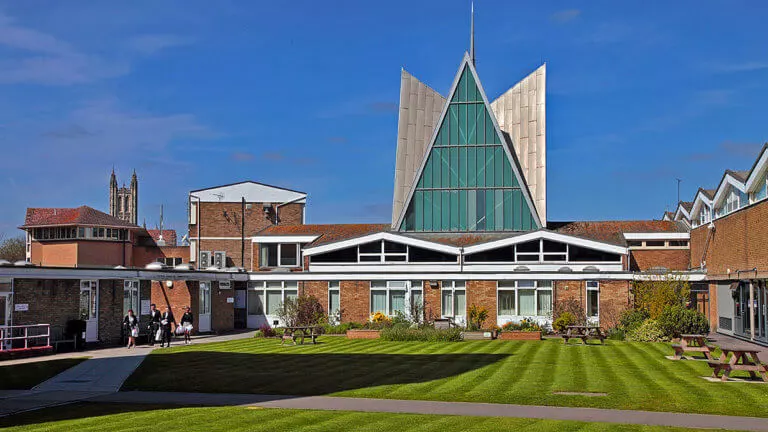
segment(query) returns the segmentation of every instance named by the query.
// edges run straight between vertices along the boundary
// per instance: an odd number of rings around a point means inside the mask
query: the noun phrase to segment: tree
[[[685,307],[690,298],[690,284],[684,275],[671,274],[652,275],[640,280],[633,281],[632,286],[634,297],[635,308],[647,312],[651,319],[657,319],[667,306],[678,306]]]
[[[0,235],[0,259],[6,260],[12,262],[18,261],[26,259],[26,243],[24,237],[11,237],[6,239],[4,235]]]

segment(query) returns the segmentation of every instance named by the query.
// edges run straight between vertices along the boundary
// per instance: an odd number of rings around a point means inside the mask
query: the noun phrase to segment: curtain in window
[[[442,316],[453,316],[452,296],[452,292],[449,290],[443,290],[442,293]]]
[[[552,291],[548,290],[537,290],[538,301],[538,305],[537,316],[547,316],[551,315],[552,311]]]
[[[280,308],[282,304],[282,291],[267,291],[266,297],[267,299],[267,315],[276,315]]]
[[[536,314],[535,301],[535,295],[536,291],[529,289],[518,289],[519,301],[519,310],[518,314],[521,316],[533,316]]]
[[[263,302],[264,296],[263,291],[248,290],[248,296],[247,300],[248,312],[249,315],[264,315],[264,311]]]
[[[411,306],[416,305],[421,305],[423,304],[422,291],[420,290],[412,290],[411,293]]]
[[[499,291],[498,296],[498,315],[515,315],[515,291]]]
[[[587,290],[587,312],[588,316],[593,317],[598,317],[598,308],[599,290]]]
[[[329,311],[328,309],[329,314],[336,314],[340,309],[340,299],[338,290],[329,291]]]
[[[454,293],[454,301],[455,299],[454,306],[455,306],[454,311],[454,316],[464,316],[466,313],[466,300],[465,291],[461,290],[455,290]]]
[[[398,311],[402,313],[406,313],[405,306],[405,290],[391,290],[389,296],[390,294],[390,308],[389,315],[394,315]]]
[[[371,291],[371,314],[375,314],[377,312],[386,313],[387,310],[386,306],[387,296],[387,292],[382,290],[383,291]]]

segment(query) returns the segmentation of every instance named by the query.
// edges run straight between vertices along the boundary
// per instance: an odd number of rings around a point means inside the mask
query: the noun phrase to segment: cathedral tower
[[[111,175],[109,189],[109,214],[132,224],[137,224],[138,196],[138,182],[135,170],[132,175],[129,187],[123,186],[119,188],[115,173],[113,168]]]

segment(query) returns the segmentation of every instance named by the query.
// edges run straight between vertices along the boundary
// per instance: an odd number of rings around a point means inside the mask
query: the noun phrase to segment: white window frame
[[[390,317],[395,316],[394,311],[391,311],[391,304],[390,299],[391,291],[402,291],[405,293],[404,304],[404,314],[408,314],[409,307],[410,285],[409,281],[405,280],[389,280],[387,281],[373,281],[369,282],[369,312],[371,316],[377,312],[381,312]],[[386,303],[385,311],[373,311],[373,302],[372,295],[374,291],[380,292],[384,292],[386,297]],[[382,282],[386,285],[383,287],[374,287],[374,283],[380,283]],[[402,283],[402,287],[398,285]]]
[[[289,243],[263,243],[259,245],[259,255],[263,254],[266,249],[271,246],[276,245],[277,249],[277,268],[296,268],[302,266],[301,251],[301,243],[295,243],[291,242]],[[282,246],[285,245],[295,245],[296,249],[296,264],[292,265],[284,264],[282,261]],[[261,266],[262,259],[260,255],[259,261],[260,261],[259,267],[272,267],[267,265]],[[268,264],[268,258],[266,263]]]
[[[390,264],[399,264],[408,263],[409,245],[404,244],[391,241],[389,242],[405,246],[405,252],[385,252],[385,242],[389,240],[381,240],[377,241],[380,243],[380,252],[361,252],[360,249],[361,245],[357,245],[358,263],[367,264],[375,264],[379,263]],[[364,256],[369,257],[379,257],[379,261],[364,261],[360,258]],[[404,260],[387,260],[388,257],[395,257],[393,256],[404,257]]]
[[[132,291],[131,293],[131,297],[136,299],[136,305],[130,308],[134,311],[134,315],[138,317],[141,311],[140,283],[138,279],[124,279],[124,289],[123,296],[125,296],[125,291],[128,290]],[[128,314],[124,307],[123,313],[124,315]],[[133,291],[135,291],[135,296],[133,292]]]
[[[193,239],[189,241],[190,255],[190,262],[197,262],[197,239]]]
[[[328,281],[328,292],[327,296],[328,302],[328,314],[329,322],[335,324],[340,322],[341,316],[341,308],[340,281]],[[331,310],[331,293],[335,293],[337,294],[339,301],[339,306],[337,310]]]
[[[189,223],[191,225],[196,225],[197,223],[197,215],[198,203],[199,202],[190,200],[190,204]]]
[[[548,319],[552,317],[546,315],[538,315],[539,309],[539,291],[549,291],[552,302],[550,309],[554,309],[554,294],[553,281],[548,280],[516,281],[497,281],[496,310],[498,321],[504,320],[509,321],[525,318]],[[535,315],[520,315],[520,290],[534,290],[534,305]],[[514,291],[515,306],[513,315],[505,315],[500,313],[499,306],[499,293],[504,291]],[[521,286],[521,284],[532,283],[532,286]]]
[[[263,307],[264,316],[276,319],[277,315],[272,315],[267,312],[270,310],[267,293],[269,292],[280,291],[281,295],[281,304],[285,302],[286,298],[286,291],[295,291],[297,298],[299,294],[298,281],[249,281],[247,285],[247,291],[262,291]],[[274,287],[268,287],[268,283],[274,283],[277,282],[281,284],[280,288]],[[273,325],[270,321],[269,326]]]
[[[585,298],[585,312],[589,311],[589,291],[597,292],[597,315],[589,315],[585,313],[587,319],[594,322],[599,322],[600,312],[600,282],[595,280],[588,280],[585,284],[586,295]]]
[[[443,280],[440,284],[441,287],[440,298],[441,303],[440,308],[441,318],[449,318],[453,319],[460,318],[460,321],[465,321],[467,314],[467,297],[466,280]],[[456,310],[455,291],[464,291],[465,301],[465,309],[463,315],[458,315]],[[450,291],[452,315],[443,315],[443,291]]]
[[[749,193],[749,200],[751,204],[764,200],[768,197],[768,172],[763,177],[762,186],[758,187],[752,192]],[[758,198],[757,196],[761,191],[765,191],[765,196]]]

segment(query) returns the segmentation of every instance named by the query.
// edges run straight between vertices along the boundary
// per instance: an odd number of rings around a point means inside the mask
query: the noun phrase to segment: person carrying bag
[[[160,311],[156,309],[156,305],[151,303],[150,308],[150,317],[148,325],[148,341],[150,346],[153,346],[155,342],[160,342],[162,339],[161,327],[160,325],[161,315]]]
[[[183,332],[185,344],[191,344],[191,334],[193,327],[194,317],[189,306],[186,309],[184,314],[181,319],[181,327]]]
[[[135,340],[138,335],[139,331],[139,320],[137,316],[135,316],[133,310],[129,309],[126,316],[125,316],[123,324],[126,330],[127,337],[128,341],[127,348],[129,349],[136,346]]]

